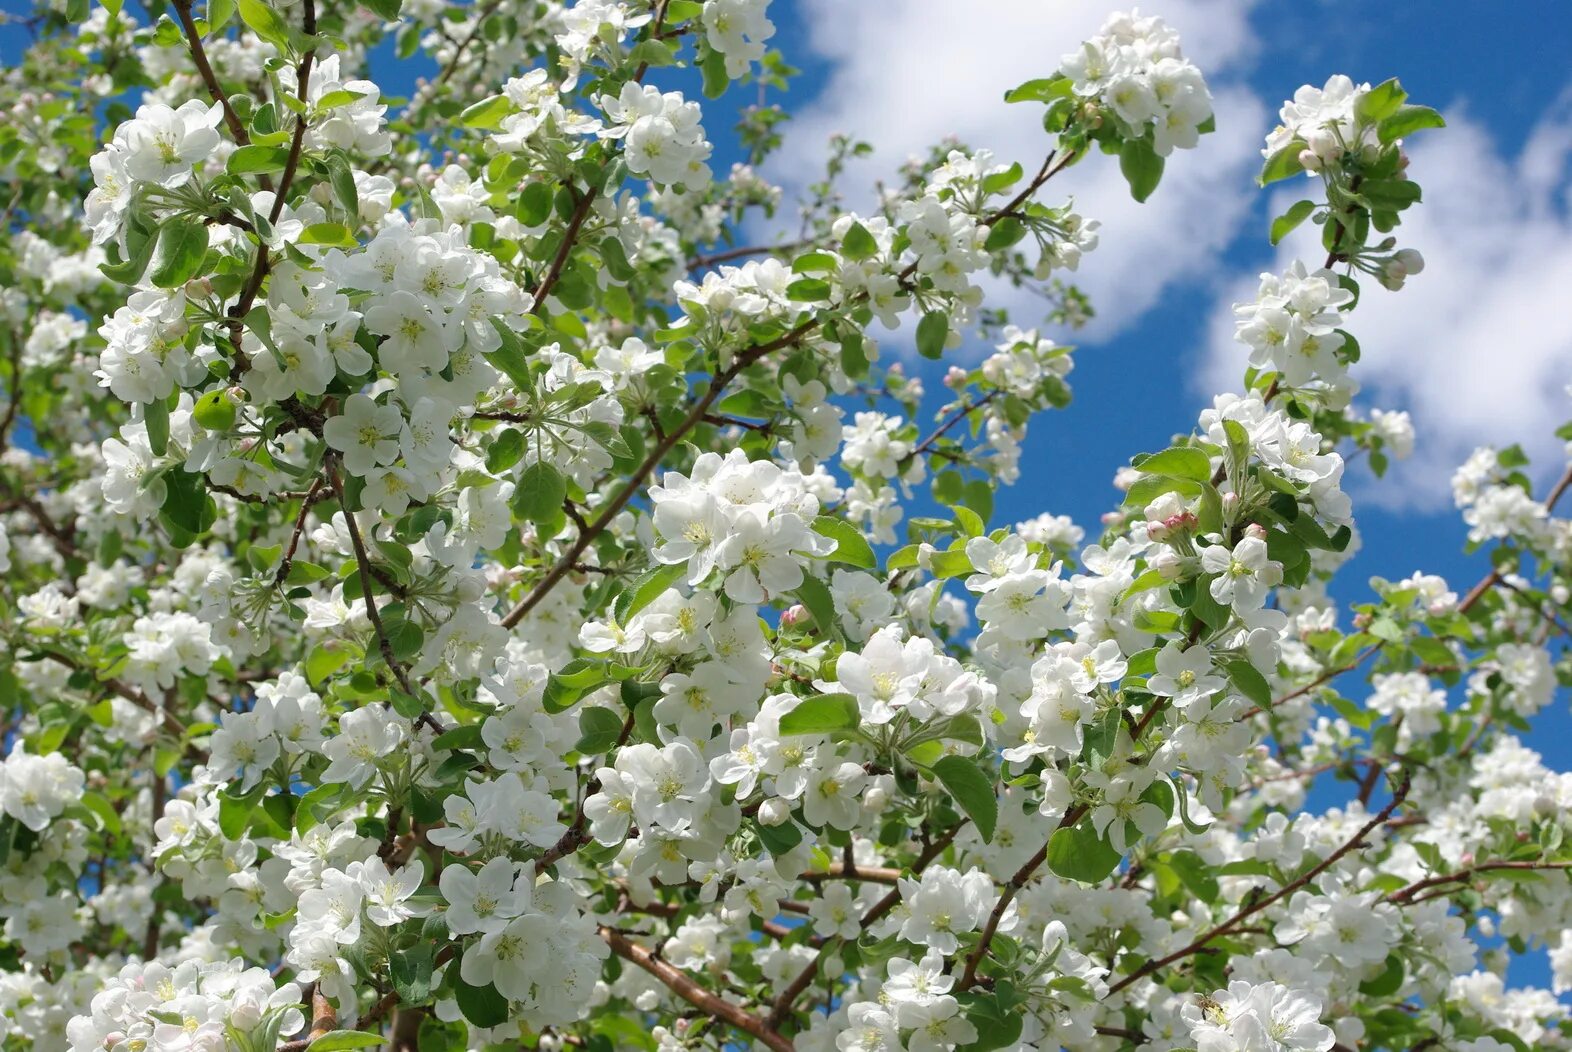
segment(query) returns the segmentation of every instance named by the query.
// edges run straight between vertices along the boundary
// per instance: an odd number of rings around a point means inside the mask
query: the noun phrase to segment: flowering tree
[[[0,239],[6,756],[0,771],[0,997],[6,1048],[87,1052],[545,1048],[1251,1050],[1568,1048],[1572,1030],[1551,993],[1503,985],[1505,953],[1549,947],[1558,983],[1572,984],[1569,781],[1517,739],[1564,679],[1572,526],[1552,513],[1572,474],[1537,499],[1518,450],[1478,451],[1455,477],[1457,503],[1494,569],[1462,596],[1434,575],[1373,582],[1373,598],[1341,618],[1324,590],[1358,537],[1341,483],[1347,455],[1366,454],[1376,473],[1413,443],[1404,415],[1353,410],[1359,347],[1345,318],[1423,265],[1389,233],[1421,196],[1401,144],[1442,121],[1392,82],[1300,88],[1265,145],[1262,178],[1306,187],[1270,234],[1318,223],[1325,256],[1266,276],[1237,319],[1250,367],[1170,448],[1134,457],[1094,543],[1062,517],[991,525],[994,487],[1016,481],[1028,419],[1069,399],[1070,350],[984,306],[983,285],[1033,287],[1071,324],[1088,306],[1060,277],[1097,244],[1097,224],[1052,201],[1052,179],[1071,164],[1098,165],[1143,201],[1213,123],[1208,87],[1161,20],[1125,15],[1004,100],[1042,112],[1044,161],[1033,172],[958,148],[913,164],[868,215],[842,212],[835,177],[862,145],[838,140],[791,243],[744,244],[781,194],[743,164],[716,180],[699,102],[654,85],[679,65],[702,70],[703,95],[786,82],[763,0],[490,0],[482,5],[152,0],[144,14],[73,0],[36,11],[27,58],[0,81],[6,220]],[[876,342],[893,330],[949,367],[938,412]],[[397,103],[362,75],[371,48],[389,38],[398,57],[438,71]],[[743,108],[737,137],[756,163],[779,141],[779,109]],[[977,330],[998,346],[979,366],[959,348]]]

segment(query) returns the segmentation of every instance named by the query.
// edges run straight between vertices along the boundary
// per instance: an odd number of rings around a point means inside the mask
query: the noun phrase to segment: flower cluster
[[[1212,99],[1200,70],[1184,57],[1177,33],[1160,18],[1130,14],[1111,15],[1094,37],[1084,42],[1079,50],[1061,58],[1060,69],[1071,78],[1074,95],[1096,103],[1129,127],[1134,138],[1140,138],[1150,130],[1154,151],[1164,158],[1176,150],[1196,147],[1202,127],[1212,118]]]

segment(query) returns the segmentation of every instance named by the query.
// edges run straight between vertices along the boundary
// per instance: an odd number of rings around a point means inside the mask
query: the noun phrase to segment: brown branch
[[[250,141],[248,133],[218,81],[202,45],[201,37],[193,20],[191,0],[174,0],[173,4],[182,27],[194,62],[211,98],[221,106],[226,124],[235,142],[240,146],[249,145]]]
[[[479,35],[483,24],[501,5],[500,0],[491,0],[487,7],[480,12],[475,24],[465,38],[459,42],[454,54],[437,79],[436,85],[445,85],[457,69],[464,53]]]
[[[1477,873],[1508,870],[1524,871],[1572,870],[1572,862],[1565,861],[1531,860],[1527,861],[1503,861],[1480,863],[1449,874],[1424,879],[1392,893],[1385,898],[1387,902],[1404,905],[1414,900],[1414,896],[1423,891],[1448,884],[1469,882]]]
[[[1411,783],[1406,773],[1387,805],[1348,840],[1318,864],[1274,893],[1260,898],[1243,907],[1232,916],[1184,947],[1160,958],[1151,959],[1110,987],[1109,994],[1117,993],[1140,979],[1160,970],[1177,961],[1201,951],[1213,940],[1236,929],[1247,919],[1305,886],[1352,851],[1363,845],[1365,837],[1386,823],[1407,797]]]
[[[150,698],[145,693],[117,678],[95,680],[111,692],[153,715],[160,716],[164,729],[178,740],[184,739],[185,728],[175,716]],[[74,671],[92,671],[65,653],[53,650],[43,650],[44,656]]]
[[[359,579],[368,618],[375,632],[383,659],[398,680],[401,687],[406,694],[417,696],[404,667],[395,654],[375,602],[369,556],[353,513],[349,510],[335,458],[330,453],[327,464],[328,477],[344,516],[358,566]]]
[[[599,791],[600,785],[598,779],[592,779],[580,795],[574,822],[558,841],[535,861],[535,871],[537,875],[564,857],[576,851],[591,839],[587,831],[588,819],[583,806],[588,797]],[[618,739],[610,752],[621,748],[631,737],[635,723],[631,710],[626,718]]]
[[[293,560],[304,531],[309,511],[318,500],[325,481],[320,475],[315,480],[303,499],[287,546],[275,575],[274,587],[281,587],[290,573]]]
[[[602,926],[599,934],[617,955],[641,968],[677,995],[705,1013],[724,1021],[736,1029],[748,1034],[776,1052],[794,1052],[792,1043],[767,1025],[760,1017],[702,987],[686,974],[665,961],[659,960],[647,949],[633,942],[620,930]]]
[[[823,960],[836,944],[832,941],[826,943],[815,957],[777,997],[766,1024],[773,1030],[791,1012],[796,1001],[816,978]],[[967,822],[963,820],[925,848],[911,866],[912,873],[919,874],[946,850]],[[873,905],[860,921],[860,926],[865,930],[896,906],[900,900],[900,892],[897,886]],[[857,871],[859,875],[867,873],[867,869],[859,867]]]
[[[972,411],[982,408],[997,398],[1002,392],[995,390],[974,402],[968,401],[961,405],[942,421],[934,431],[920,441],[901,462],[906,463],[931,450],[935,443],[969,415]]]
[[[161,927],[160,909],[154,901],[143,940],[143,958],[145,962],[151,962],[157,958],[160,945]],[[150,811],[151,817],[149,828],[152,829],[163,816],[167,791],[166,777],[158,775],[155,769],[153,773],[151,807]],[[159,881],[159,876],[156,861],[149,855],[148,862],[150,880],[156,886]]]
[[[808,246],[811,242],[800,240],[773,245],[754,245],[738,247],[706,255],[696,255],[685,262],[687,270],[707,269],[719,264],[758,255],[789,253]]]

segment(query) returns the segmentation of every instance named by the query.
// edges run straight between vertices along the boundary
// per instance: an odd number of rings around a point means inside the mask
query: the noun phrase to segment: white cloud
[[[1035,171],[1052,142],[1041,128],[1041,105],[1002,103],[1003,92],[1031,78],[1052,75],[1061,56],[1096,31],[1109,12],[1128,7],[1105,0],[969,0],[805,0],[791,8],[808,25],[810,46],[830,62],[833,69],[811,103],[796,112],[782,153],[769,165],[769,174],[787,188],[788,199],[822,175],[825,143],[839,131],[873,143],[876,155],[850,168],[843,180],[849,209],[868,209],[875,180],[889,177],[901,163],[950,135]],[[1042,195],[1050,203],[1072,195],[1081,214],[1103,221],[1101,246],[1084,260],[1075,280],[1091,297],[1099,318],[1078,340],[1105,339],[1135,323],[1170,287],[1207,274],[1248,213],[1266,110],[1247,92],[1226,82],[1250,60],[1256,43],[1248,22],[1250,3],[1174,0],[1158,12],[1180,31],[1184,48],[1213,83],[1219,132],[1203,138],[1201,147],[1171,157],[1162,184],[1147,205],[1132,202],[1114,158],[1095,153],[1054,180]],[[1023,294],[992,296],[989,300],[1017,307],[1023,323],[1036,322],[1042,308]]]
[[[1420,443],[1411,461],[1398,464],[1365,498],[1396,505],[1435,506],[1447,501],[1451,469],[1478,445],[1522,443],[1543,473],[1559,473],[1559,443],[1551,432],[1572,414],[1565,388],[1572,378],[1572,221],[1568,208],[1572,146],[1572,97],[1571,93],[1544,115],[1515,159],[1502,156],[1486,129],[1463,111],[1447,114],[1450,127],[1415,138],[1410,172],[1424,189],[1424,202],[1408,212],[1397,232],[1399,243],[1420,249],[1427,267],[1399,293],[1386,292],[1373,281],[1362,281],[1363,299],[1347,325],[1361,343],[1362,356],[1353,373],[1363,386],[1359,404],[1411,412]],[[1232,342],[1231,302],[1251,296],[1255,281],[1242,275],[1216,306],[1205,381],[1216,389],[1237,389],[1244,358],[1244,348]],[[1279,251],[1276,267],[1296,257],[1319,260],[1313,227]],[[1289,192],[1278,201],[1279,211],[1297,195]]]

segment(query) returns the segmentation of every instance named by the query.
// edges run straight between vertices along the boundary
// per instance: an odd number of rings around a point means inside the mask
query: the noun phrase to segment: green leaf
[[[858,261],[876,256],[878,250],[877,242],[868,230],[859,222],[854,222],[842,240],[841,253],[847,260]]]
[[[962,809],[973,821],[985,843],[990,843],[997,826],[998,804],[993,783],[989,776],[971,759],[957,755],[943,757],[932,766],[933,773],[951,794]]]
[[[1027,232],[1026,226],[1012,216],[1006,216],[996,220],[989,226],[989,230],[984,246],[985,251],[992,253],[1008,248],[1022,240]]]
[[[819,579],[811,575],[806,575],[795,593],[809,613],[820,633],[827,636],[837,632],[837,621],[834,600],[827,586]]]
[[[669,565],[660,565],[648,571],[636,580],[619,596],[614,607],[615,616],[618,623],[624,625],[666,591],[687,572],[686,562]]]
[[[922,356],[931,359],[939,359],[942,355],[949,333],[949,314],[941,309],[924,313],[918,324],[916,334],[916,348]]]
[[[1174,446],[1147,457],[1134,466],[1139,472],[1202,482],[1209,480],[1212,473],[1210,459],[1204,451],[1192,446]]]
[[[1396,993],[1402,986],[1405,976],[1405,966],[1402,957],[1395,953],[1387,957],[1384,970],[1375,977],[1360,983],[1359,988],[1361,993],[1374,999],[1385,999]]]
[[[520,477],[513,501],[513,509],[526,520],[538,523],[548,522],[560,515],[567,493],[566,480],[559,470],[551,464],[543,461],[538,461],[525,468]]]
[[[120,816],[108,799],[98,792],[87,791],[82,798],[82,804],[90,811],[97,816],[104,830],[112,836],[119,836],[122,830],[122,822]]]
[[[1420,185],[1409,180],[1397,179],[1367,181],[1361,185],[1359,192],[1374,208],[1394,211],[1401,210],[1420,201],[1422,194]]]
[[[1005,103],[1015,103],[1027,101],[1050,102],[1057,98],[1066,97],[1071,93],[1072,83],[1068,77],[1058,77],[1049,79],[1036,79],[1028,81],[1005,93],[1004,98]]]
[[[1084,820],[1075,826],[1056,829],[1050,840],[1047,858],[1050,869],[1060,876],[1090,884],[1100,884],[1118,865],[1122,857],[1108,842],[1097,834],[1089,821]]]
[[[1378,123],[1397,111],[1407,98],[1407,94],[1396,78],[1390,78],[1361,95],[1355,106],[1355,116],[1365,123]]]
[[[500,474],[510,468],[521,459],[525,451],[525,441],[522,433],[518,430],[511,429],[499,432],[488,448],[486,455],[486,470],[493,474]]]
[[[173,529],[188,535],[193,539],[211,528],[217,517],[216,505],[208,494],[203,476],[185,471],[177,467],[164,473],[165,498],[161,508],[161,518]]]
[[[1302,200],[1293,205],[1282,215],[1273,220],[1270,230],[1270,243],[1275,247],[1294,229],[1310,216],[1315,206],[1314,201]]]
[[[177,217],[165,221],[159,231],[150,266],[149,278],[156,287],[167,289],[179,288],[199,273],[208,245],[208,229],[201,220],[188,217]]]
[[[343,157],[336,154],[329,157],[327,164],[330,184],[338,204],[344,211],[351,226],[359,226],[359,210],[358,191],[351,170]]]
[[[435,946],[432,942],[418,941],[406,949],[395,951],[389,957],[388,963],[389,975],[401,1002],[408,1006],[416,1006],[431,1000]]]
[[[237,6],[242,19],[259,37],[275,46],[282,52],[288,51],[289,42],[289,27],[280,14],[262,0],[237,0]]]
[[[262,793],[260,786],[241,796],[234,796],[222,791],[219,795],[219,827],[224,836],[232,840],[239,839],[248,827],[250,818],[256,808]]]
[[[1216,902],[1220,893],[1220,887],[1208,864],[1192,851],[1176,851],[1168,858],[1168,863],[1186,887],[1204,902],[1211,904]],[[1152,784],[1160,785],[1161,781]]]
[[[357,247],[358,243],[350,231],[345,225],[337,223],[318,223],[306,226],[297,240],[297,244],[312,245],[321,245],[351,249]]]
[[[1441,114],[1429,107],[1420,105],[1403,105],[1392,114],[1381,121],[1377,130],[1379,141],[1383,144],[1389,144],[1418,131],[1433,128],[1441,128],[1446,126],[1445,121]]]
[[[385,21],[390,22],[395,21],[399,18],[402,7],[402,0],[361,0],[362,5],[375,13]]]
[[[730,82],[726,68],[724,55],[714,49],[710,49],[700,65],[702,76],[702,91],[706,98],[717,99],[725,93]]]
[[[168,404],[162,398],[143,405],[144,422],[147,432],[151,450],[155,456],[163,457],[167,452],[170,427]]]
[[[1189,794],[1179,779],[1177,775],[1170,775],[1174,790],[1174,795],[1181,821],[1188,832],[1194,835],[1202,835],[1210,828],[1210,824],[1202,825],[1194,821],[1189,812]]]
[[[982,536],[985,532],[985,523],[979,515],[970,508],[960,504],[954,504],[949,506],[954,516],[954,520],[961,533],[969,538]]]
[[[334,1030],[320,1036],[308,1045],[308,1052],[338,1052],[344,1050],[375,1047],[383,1044],[387,1038],[379,1033],[345,1030]]]
[[[780,719],[779,728],[780,735],[822,734],[846,730],[856,730],[860,721],[860,712],[856,698],[848,693],[818,694],[802,701]]]
[[[1299,139],[1294,139],[1266,160],[1258,180],[1260,185],[1265,186],[1301,173],[1305,170],[1299,156],[1307,147],[1307,143]]]
[[[465,127],[474,129],[493,130],[500,128],[502,120],[516,111],[513,103],[504,95],[494,95],[471,105],[463,110],[459,116],[459,123]]]
[[[535,181],[526,184],[521,192],[515,214],[524,227],[535,228],[545,222],[550,215],[553,201],[553,191],[551,185],[543,181]]]
[[[772,857],[778,857],[795,849],[802,841],[802,829],[793,821],[789,819],[778,825],[772,827],[758,822],[755,827],[760,840]]]
[[[1125,142],[1120,151],[1120,168],[1128,183],[1133,197],[1138,202],[1145,202],[1155,190],[1161,179],[1165,164],[1164,159],[1157,155],[1150,141],[1144,138]]]
[[[812,529],[817,533],[836,542],[836,547],[826,558],[830,561],[840,562],[871,570],[877,568],[877,560],[871,546],[858,528],[845,520],[830,516],[820,516],[815,519]]]
[[[1270,709],[1273,700],[1270,686],[1265,678],[1246,658],[1225,659],[1222,664],[1235,688],[1255,704],[1263,709]]]
[[[260,174],[274,174],[282,172],[287,167],[288,151],[284,147],[278,146],[261,145],[252,143],[238,148],[231,154],[226,163],[226,170],[230,175],[241,176]]]
[[[596,706],[589,706],[581,710],[579,720],[581,737],[574,747],[576,751],[585,756],[599,755],[614,747],[621,736],[624,721],[613,710]]]
[[[508,1000],[490,984],[483,987],[470,986],[455,971],[452,975],[454,987],[454,996],[460,1010],[466,1020],[478,1027],[495,1027],[505,1022],[509,1015]]]
[[[446,731],[432,739],[433,750],[447,751],[485,748],[481,724],[469,724]]]

